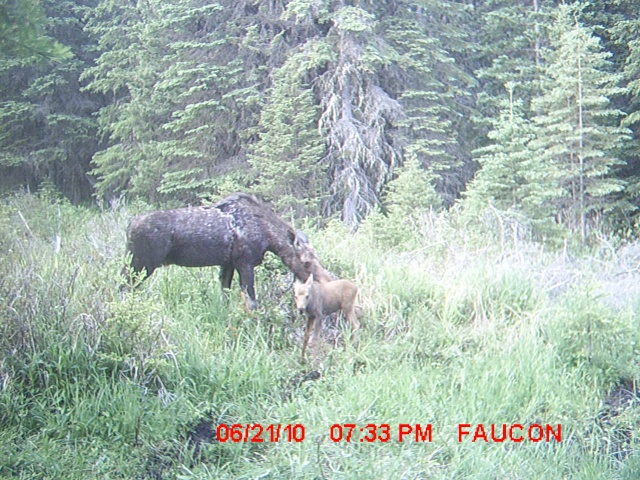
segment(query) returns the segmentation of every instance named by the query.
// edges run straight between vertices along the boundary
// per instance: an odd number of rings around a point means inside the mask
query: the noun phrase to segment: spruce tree
[[[624,188],[624,181],[613,176],[614,170],[624,163],[615,155],[628,137],[628,131],[617,124],[622,113],[611,106],[611,99],[624,92],[618,85],[622,76],[611,72],[610,54],[603,51],[598,38],[593,35],[593,31],[579,23],[573,10],[568,6],[562,5],[557,8],[555,21],[550,36],[550,48],[545,51],[546,73],[542,86],[544,94],[533,103],[538,113],[535,119],[537,126],[537,138],[534,144],[546,162],[555,164],[561,173],[560,182],[564,192],[558,205],[566,223],[573,228],[578,228],[585,243],[587,234],[587,220],[590,212],[603,211],[612,205],[612,194],[619,192]]]
[[[88,13],[86,29],[98,44],[100,53],[93,66],[85,70],[81,79],[87,83],[86,90],[106,96],[111,101],[99,111],[98,119],[103,140],[107,143],[106,148],[96,153],[93,159],[95,167],[92,172],[97,181],[95,187],[99,196],[109,196],[116,193],[137,192],[150,193],[149,198],[154,199],[153,194],[158,185],[157,175],[150,164],[155,157],[148,155],[148,145],[159,125],[158,118],[166,113],[166,105],[152,105],[147,95],[153,90],[154,69],[159,60],[150,44],[146,44],[144,24],[147,18],[154,10],[150,3],[138,5],[121,0],[102,0],[97,7]],[[153,187],[145,188],[144,182],[152,183]]]
[[[467,32],[461,27],[472,20],[464,6],[456,3],[428,0],[417,3],[406,3],[391,16],[382,19],[385,35],[395,50],[395,65],[391,69],[404,79],[397,94],[403,112],[402,117],[397,123],[399,132],[397,137],[402,147],[404,160],[415,158],[431,173],[438,191],[450,204],[462,188],[459,179],[465,156],[458,132],[461,119],[460,105],[471,98],[467,89],[476,82],[464,69],[455,57],[472,51]]]
[[[416,156],[410,156],[402,166],[396,169],[396,177],[387,184],[384,193],[382,206],[375,209],[364,221],[361,228],[363,233],[372,237],[385,246],[395,246],[402,245],[406,248],[413,248],[418,246],[421,240],[420,235],[421,223],[424,215],[431,210],[438,209],[442,206],[442,200],[434,188],[435,174],[423,168]]]
[[[529,101],[537,95],[542,64],[542,49],[545,43],[546,31],[550,21],[549,16],[552,2],[548,0],[508,0],[490,0],[481,4],[477,11],[479,26],[478,38],[481,46],[479,60],[481,66],[475,71],[483,86],[477,97],[482,111],[490,113],[486,118],[491,118],[493,114],[503,108],[505,97],[504,86],[508,84],[518,84],[519,98],[524,102],[524,114],[528,116]],[[483,117],[478,117],[476,121],[483,122]]]
[[[487,136],[492,143],[475,151],[476,161],[481,165],[474,179],[469,185],[466,193],[465,206],[470,213],[479,214],[489,205],[502,211],[509,211],[529,222],[537,229],[535,233],[546,233],[556,211],[551,201],[559,196],[557,165],[548,161],[532,146],[536,131],[535,126],[525,118],[523,101],[516,98],[517,85],[509,82],[506,86],[507,100],[503,101],[499,116],[493,120],[493,127]]]
[[[270,22],[276,22],[281,11],[271,12],[272,6],[248,1],[211,3],[204,0],[151,0],[134,6],[124,0],[104,0],[92,14],[89,28],[100,39],[102,52],[95,67],[86,72],[90,90],[112,95],[112,103],[101,111],[100,120],[110,146],[94,157],[98,193],[125,192],[153,199],[177,198],[183,201],[198,201],[197,197],[215,195],[226,188],[229,176],[237,176],[245,184],[247,167],[243,144],[256,126],[260,104],[271,62],[278,61],[281,44],[273,40],[277,33]]]
[[[41,26],[41,39],[37,44],[53,42],[74,57],[61,61],[49,61],[57,47],[47,52],[33,53],[40,48],[32,44],[26,57],[18,58],[17,42],[21,42],[22,35],[13,39],[13,46],[3,52],[4,56],[0,61],[0,168],[0,175],[19,179],[31,188],[37,188],[44,180],[75,202],[91,199],[92,186],[87,176],[92,155],[99,148],[96,121],[93,114],[102,104],[102,97],[81,91],[79,76],[91,61],[94,47],[81,27],[85,10],[95,6],[94,0],[42,0],[40,13],[34,11],[31,2],[12,2],[4,7],[10,9],[24,9],[34,16],[26,22],[32,26],[47,19],[47,27]]]
[[[619,174],[627,183],[625,195],[620,197],[620,202],[632,205],[637,209],[640,192],[640,139],[640,40],[637,35],[640,30],[640,19],[637,14],[638,3],[633,0],[619,0],[613,5],[608,5],[606,9],[598,8],[599,4],[593,5],[593,14],[599,20],[601,15],[606,16],[602,20],[607,22],[606,37],[610,39],[610,51],[614,52],[613,59],[617,70],[622,72],[626,89],[626,95],[616,103],[628,114],[623,120],[622,124],[631,130],[632,138],[624,144],[621,155],[627,164]]]
[[[461,152],[456,134],[461,124],[461,99],[468,95],[463,90],[474,81],[457,62],[470,52],[465,33],[455,22],[466,14],[465,8],[455,2],[423,1],[355,2],[347,6],[338,2],[295,2],[290,5],[288,13],[298,21],[325,26],[325,31],[320,30],[313,41],[308,41],[302,48],[313,59],[310,74],[317,78],[312,82],[321,107],[320,128],[326,137],[326,152],[322,162],[327,165],[330,182],[330,201],[326,207],[329,212],[339,210],[347,223],[354,226],[378,203],[384,186],[393,176],[393,167],[402,163],[402,159],[414,156],[434,174],[438,187],[452,199],[461,186],[451,187],[455,173],[465,155]],[[303,3],[308,7],[307,15],[303,16]]]
[[[394,215],[400,220],[405,220],[409,217],[415,218],[425,211],[442,207],[442,202],[435,190],[434,185],[435,175],[424,168],[416,156],[412,154],[401,167],[396,170],[396,177],[387,186],[384,201],[385,208],[390,215]]]
[[[129,193],[150,198],[191,200],[194,196],[220,193],[233,183],[238,188],[255,187],[256,179],[246,161],[259,165],[259,154],[274,160],[274,166],[260,164],[260,188],[268,192],[288,192],[277,172],[285,171],[284,155],[293,154],[302,174],[288,194],[299,199],[302,185],[306,185],[308,198],[317,197],[316,190],[323,189],[321,210],[328,215],[340,211],[344,220],[353,226],[380,201],[381,192],[403,157],[417,156],[423,166],[436,174],[436,185],[453,200],[461,185],[451,189],[462,159],[468,159],[456,133],[469,128],[464,101],[470,102],[466,88],[474,81],[462,65],[471,50],[458,21],[471,10],[455,2],[394,0],[374,3],[294,0],[284,3],[243,1],[210,3],[203,0],[153,0],[133,4],[124,0],[103,0],[91,14],[88,27],[100,42],[101,54],[95,67],[87,70],[88,89],[111,97],[111,104],[101,110],[99,118],[108,146],[94,157],[98,194]],[[289,130],[302,134],[310,151],[293,153]],[[288,90],[299,93],[300,111],[295,118],[282,93]],[[296,63],[292,78],[286,79],[277,72]],[[279,112],[289,118],[281,123],[267,121]],[[323,143],[312,137],[321,131]],[[315,163],[309,159],[318,152],[320,156]]]
[[[46,31],[49,20],[39,0],[20,0],[18,1],[3,1],[0,5],[0,57],[3,61],[12,60],[22,65],[35,62],[50,60],[61,60],[68,59],[72,56],[70,48],[51,37]]]
[[[326,190],[327,178],[326,169],[320,162],[324,149],[324,143],[317,127],[319,112],[312,90],[308,85],[302,84],[297,57],[295,56],[274,74],[273,86],[268,93],[268,100],[261,113],[259,125],[259,140],[252,148],[248,158],[256,176],[255,190],[264,196],[272,199],[275,206],[281,210],[289,210],[299,214],[319,214],[319,196]]]
[[[331,27],[323,42],[332,55],[325,64],[325,72],[318,77],[316,83],[322,110],[319,127],[325,132],[327,150],[323,161],[329,166],[331,202],[329,206],[331,210],[339,209],[345,222],[354,227],[378,203],[381,190],[390,177],[393,165],[397,163],[400,153],[390,140],[388,128],[401,114],[401,105],[380,84],[380,72],[389,61],[386,50],[391,48],[380,34],[379,22],[373,12],[367,10],[367,2],[357,2],[360,6],[341,6],[332,11],[330,17]]]

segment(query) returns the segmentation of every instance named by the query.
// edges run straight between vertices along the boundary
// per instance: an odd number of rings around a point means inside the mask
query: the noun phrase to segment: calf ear
[[[310,274],[310,275],[306,282],[305,281],[305,286],[310,287],[312,285],[314,277],[313,278],[313,274]]]

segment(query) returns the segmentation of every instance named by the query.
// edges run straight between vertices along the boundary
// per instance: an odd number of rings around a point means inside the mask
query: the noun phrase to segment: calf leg
[[[317,348],[318,344],[319,345],[321,333],[322,328],[323,318],[321,315],[320,317],[316,318],[314,329],[314,339]]]
[[[316,322],[316,329],[317,331],[317,326],[320,322],[314,317],[308,316],[307,318],[307,322],[303,338],[302,349],[302,359],[304,362],[306,350],[309,340],[310,333],[313,326],[314,322]],[[317,336],[314,332],[314,337]]]
[[[349,321],[351,325],[352,331],[352,343],[357,350],[358,344],[358,335],[360,327],[360,323],[355,312],[355,308],[353,308],[348,312],[347,311],[346,316]]]

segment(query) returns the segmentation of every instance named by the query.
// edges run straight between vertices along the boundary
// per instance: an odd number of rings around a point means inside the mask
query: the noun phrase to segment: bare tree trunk
[[[579,195],[580,215],[581,237],[583,245],[586,243],[586,203],[585,180],[585,170],[584,153],[583,149],[584,145],[583,103],[582,80],[582,67],[581,58],[578,58],[578,117],[579,139],[579,149],[578,153],[579,165]]]

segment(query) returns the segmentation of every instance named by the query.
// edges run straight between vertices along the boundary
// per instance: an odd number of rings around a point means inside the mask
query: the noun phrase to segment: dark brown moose
[[[172,264],[188,267],[221,265],[220,280],[223,288],[230,288],[235,269],[239,273],[241,287],[248,297],[247,302],[251,309],[257,307],[254,284],[254,267],[262,262],[265,252],[270,251],[279,256],[287,267],[302,281],[306,281],[312,271],[320,265],[309,261],[317,258],[306,237],[302,232],[297,232],[255,197],[244,193],[235,193],[212,205],[148,212],[132,218],[127,230],[127,250],[132,254],[131,267],[134,273],[140,273],[143,280],[149,276],[160,266]]]

